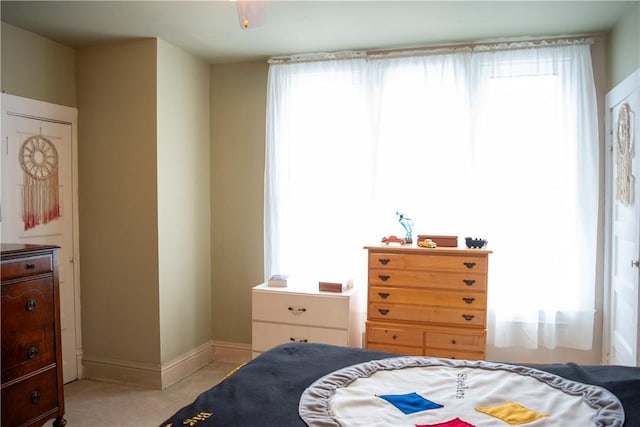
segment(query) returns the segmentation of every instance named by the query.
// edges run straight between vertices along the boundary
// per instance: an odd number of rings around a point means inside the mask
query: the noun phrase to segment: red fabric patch
[[[475,426],[462,420],[458,418],[456,418],[445,422],[434,424],[421,424],[415,426],[417,427],[475,427]]]

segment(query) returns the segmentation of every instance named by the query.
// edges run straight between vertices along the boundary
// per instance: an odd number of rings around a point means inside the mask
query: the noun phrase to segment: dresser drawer
[[[454,309],[416,305],[368,303],[368,316],[370,320],[421,322],[430,323],[455,325],[469,327],[485,327],[486,317],[485,311],[468,309]]]
[[[366,328],[366,337],[367,343],[374,343],[390,345],[397,345],[408,346],[423,347],[424,343],[424,331],[417,329],[408,329],[397,327],[394,325],[378,325],[371,323],[367,323]]]
[[[1,379],[2,383],[9,381],[33,371],[49,365],[55,362],[55,354],[54,335],[51,325],[24,332],[20,334],[7,337],[3,334],[2,338],[1,361],[2,370]]]
[[[12,385],[6,388],[2,389],[2,426],[21,426],[37,419],[46,419],[59,408],[59,403],[57,393],[57,372],[55,366],[50,369]]]
[[[48,273],[53,272],[53,261],[51,255],[44,255],[42,256],[37,256],[15,260],[9,260],[1,262],[1,279],[2,281]]]
[[[424,355],[430,357],[442,358],[464,360],[484,360],[486,354],[479,352],[472,352],[452,350],[435,349],[429,348],[425,348]]]
[[[2,373],[1,378],[3,383],[24,374],[51,364],[55,359],[55,343],[53,293],[52,279],[46,277],[41,279],[1,286],[1,309],[3,317],[1,327],[1,363]]]
[[[277,345],[290,342],[306,342],[323,343],[344,346],[348,346],[348,333],[346,329],[333,329],[283,324],[259,322],[255,321],[252,324],[252,346],[254,351],[265,351]]]
[[[450,255],[433,255],[425,256],[421,254],[391,253],[374,253],[368,255],[369,269],[398,270],[418,270],[452,272],[467,273],[486,274],[488,269],[488,260],[486,256],[475,256],[470,254]]]
[[[253,320],[309,326],[319,326],[329,328],[345,328],[349,320],[349,299],[345,297],[320,294],[306,294],[294,293],[253,291],[252,296],[252,312]]]
[[[366,349],[370,350],[379,351],[399,354],[401,355],[420,356],[424,355],[423,347],[417,347],[394,345],[390,344],[372,343],[367,343]]]
[[[425,346],[431,348],[436,348],[457,351],[469,351],[483,353],[486,347],[486,334],[484,330],[469,333],[458,330],[447,331],[427,330],[425,334]]]
[[[2,313],[7,315],[2,317],[2,336],[9,335],[40,327],[44,325],[50,325],[54,320],[54,299],[52,279],[46,277],[31,281],[11,284],[3,284],[1,287],[1,305]]]
[[[368,297],[370,302],[413,304],[447,307],[456,307],[482,309],[486,309],[486,293],[482,292],[468,292],[458,291],[436,290],[412,288],[401,288],[373,286],[369,288],[369,293]]]
[[[470,273],[457,273],[433,272],[410,270],[369,270],[368,275],[368,285],[397,286],[457,290],[486,291],[487,287],[487,276],[485,275]]]

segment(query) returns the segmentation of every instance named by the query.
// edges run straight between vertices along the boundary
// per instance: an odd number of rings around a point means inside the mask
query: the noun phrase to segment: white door
[[[633,366],[640,366],[640,318],[639,314],[640,296],[640,271],[638,264],[640,256],[640,150],[637,146],[640,126],[640,69],[607,94],[607,121],[608,155],[607,164],[606,203],[608,216],[607,223],[605,270],[605,296],[604,353],[604,363]]]
[[[65,384],[79,378],[79,362],[81,354],[79,319],[79,271],[77,251],[77,198],[74,183],[77,167],[74,161],[75,155],[76,110],[70,108],[3,94],[2,99],[2,158],[1,237],[3,242],[49,244],[60,246],[59,259],[59,270],[63,374]],[[34,212],[45,211],[44,218],[37,220]],[[38,208],[48,202],[46,209]]]

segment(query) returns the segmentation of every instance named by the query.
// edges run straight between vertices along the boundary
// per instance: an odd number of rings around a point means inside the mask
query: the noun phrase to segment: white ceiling
[[[325,0],[279,1],[265,0],[266,22],[264,26],[248,30],[241,29],[238,21],[235,2],[228,0],[206,1],[17,1],[1,0],[1,21],[39,34],[73,48],[137,37],[158,37],[212,63],[222,63],[265,59],[269,57],[301,53],[367,49],[382,49],[492,40],[579,34],[607,31],[627,12],[634,1],[404,1],[329,1]]]

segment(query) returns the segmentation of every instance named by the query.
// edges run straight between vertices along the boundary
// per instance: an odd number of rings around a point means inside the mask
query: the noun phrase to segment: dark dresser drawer
[[[28,373],[54,363],[56,359],[54,341],[54,334],[51,326],[27,331],[12,339],[3,335],[2,340],[2,374],[1,378],[2,384]]]
[[[2,391],[2,426],[21,426],[30,423],[39,419],[46,419],[50,417],[52,413],[56,412],[59,406],[57,390],[57,377],[56,368],[54,364],[51,368],[29,378],[11,385]]]
[[[16,333],[22,333],[23,331],[40,327],[44,325],[50,325],[54,320],[54,299],[52,281],[53,280],[49,277],[14,284],[3,284],[1,288],[1,305],[2,313],[7,315],[2,317],[2,337]]]
[[[54,312],[52,278],[46,277],[26,282],[3,285],[1,293],[1,310],[3,314],[1,329],[1,352],[2,382],[4,383],[24,374],[51,364],[55,359]]]
[[[53,271],[52,260],[51,256],[43,255],[45,256],[37,256],[18,260],[4,261],[1,265],[1,276],[3,281],[11,280],[17,278],[27,277],[42,274],[50,273]]]

